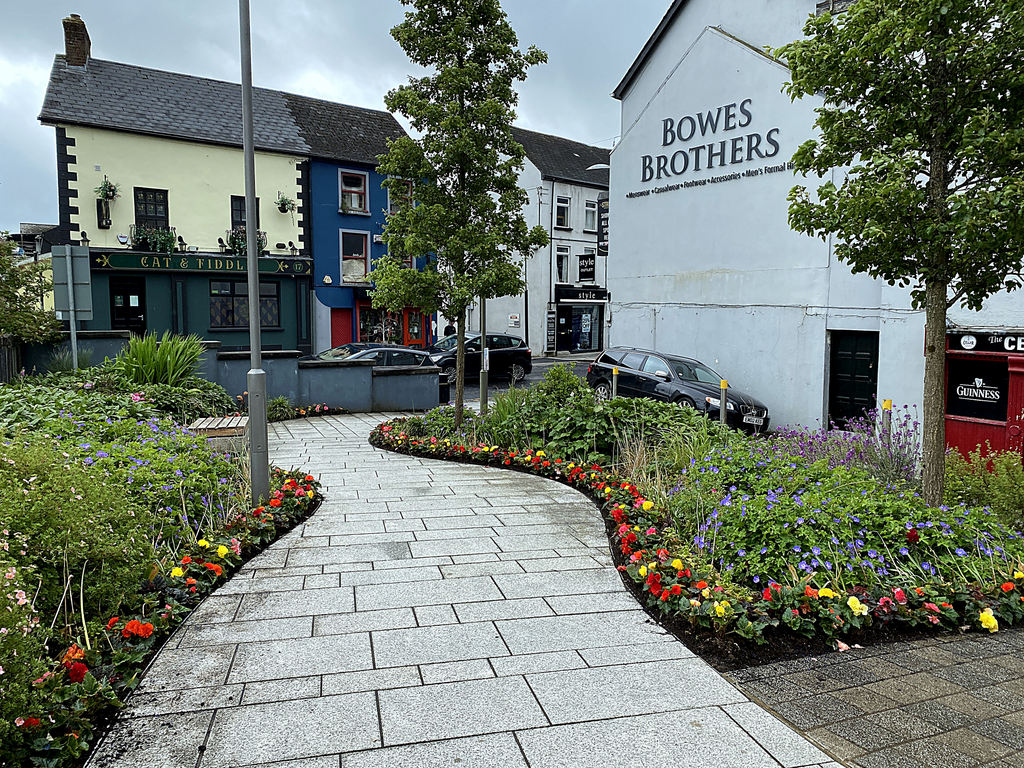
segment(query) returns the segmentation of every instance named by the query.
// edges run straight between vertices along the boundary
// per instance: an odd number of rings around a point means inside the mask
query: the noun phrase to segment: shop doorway
[[[558,304],[556,325],[557,351],[570,352],[596,352],[602,349],[601,333],[603,325],[603,304]]]
[[[867,411],[876,407],[877,401],[878,353],[879,332],[849,331],[830,331],[830,360],[828,421],[841,427],[850,419],[862,417]]]
[[[146,331],[145,312],[145,276],[133,276],[131,277],[110,278],[111,325],[112,330],[127,330],[136,335],[144,335]]]

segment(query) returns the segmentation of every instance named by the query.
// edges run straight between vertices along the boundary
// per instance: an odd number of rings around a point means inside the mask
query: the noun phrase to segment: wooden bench
[[[230,416],[228,417],[209,417],[196,420],[190,425],[189,429],[205,437],[211,438],[222,437],[240,437],[245,435],[247,428],[248,416]]]

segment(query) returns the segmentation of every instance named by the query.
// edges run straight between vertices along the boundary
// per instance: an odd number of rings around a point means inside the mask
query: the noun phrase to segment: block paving
[[[827,754],[753,701],[650,619],[627,592],[612,564],[599,511],[583,495],[553,481],[497,469],[406,457],[373,449],[365,438],[385,414],[334,416],[272,425],[271,450],[275,464],[305,468],[322,478],[326,500],[315,514],[254,559],[196,609],[164,646],[88,765],[95,767],[142,765],[175,768],[380,768],[397,765],[470,768],[576,768],[635,764],[735,768],[840,768]],[[968,730],[979,739],[1002,744],[1013,718],[989,718],[988,730]],[[765,696],[754,675],[735,680],[759,700]],[[935,677],[938,683],[960,689],[956,680]],[[838,713],[854,709],[837,698]],[[791,682],[794,697],[807,689]]]
[[[861,768],[1024,768],[1024,630],[1016,629],[986,635],[970,634],[877,645],[824,656],[757,666],[727,674],[726,678],[844,764]]]

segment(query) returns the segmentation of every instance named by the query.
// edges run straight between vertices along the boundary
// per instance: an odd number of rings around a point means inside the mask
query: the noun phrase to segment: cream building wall
[[[68,151],[77,161],[68,168],[78,177],[69,184],[79,195],[70,202],[79,212],[71,214],[71,222],[86,232],[92,247],[124,247],[117,236],[127,236],[131,225],[135,223],[133,187],[144,187],[168,190],[168,222],[188,246],[209,252],[218,252],[218,238],[224,238],[231,225],[230,196],[244,194],[244,170],[242,149],[73,125],[61,124],[75,144]],[[259,201],[259,229],[267,233],[267,249],[274,253],[288,254],[288,250],[275,249],[275,244],[293,242],[299,248],[299,218],[295,212],[281,213],[275,204],[279,191],[298,204],[300,157],[261,152],[255,154],[256,190]],[[95,189],[105,178],[119,186],[120,197],[110,203],[111,228],[98,228]]]

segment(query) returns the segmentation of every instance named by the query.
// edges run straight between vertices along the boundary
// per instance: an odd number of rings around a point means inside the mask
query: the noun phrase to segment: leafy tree
[[[857,0],[842,15],[811,17],[804,28],[805,37],[774,52],[791,67],[788,91],[794,99],[814,95],[824,100],[816,121],[821,137],[804,143],[793,156],[796,170],[821,177],[835,168],[847,169],[840,183],[824,182],[813,197],[803,185],[790,191],[789,221],[794,230],[823,237],[836,235],[836,255],[854,270],[912,289],[915,307],[925,307],[926,351],[923,414],[924,497],[931,506],[942,504],[945,439],[943,402],[947,308],[956,302],[975,310],[994,292],[1019,288],[1024,238],[1024,67],[1024,4],[1016,0]]]
[[[510,132],[518,99],[514,84],[525,79],[529,67],[546,61],[546,54],[533,47],[520,52],[517,39],[498,0],[401,0],[412,8],[391,33],[413,62],[428,72],[389,92],[385,101],[390,110],[406,115],[419,138],[402,137],[389,143],[389,152],[380,158],[379,171],[391,177],[385,184],[396,198],[411,179],[415,206],[406,201],[388,217],[384,235],[390,255],[378,261],[373,273],[373,305],[394,310],[409,305],[455,318],[458,336],[457,357],[456,416],[461,422],[465,369],[465,327],[467,310],[476,299],[512,295],[522,290],[521,260],[548,240],[542,227],[529,228],[521,212],[528,195],[516,183],[525,154]],[[404,258],[433,254],[424,272],[403,266]]]
[[[30,342],[44,342],[55,336],[59,330],[59,324],[53,312],[42,308],[40,298],[51,289],[52,283],[45,274],[48,267],[45,263],[34,263],[20,264],[15,254],[15,243],[8,238],[6,232],[0,232],[0,336],[8,335],[20,340]]]

